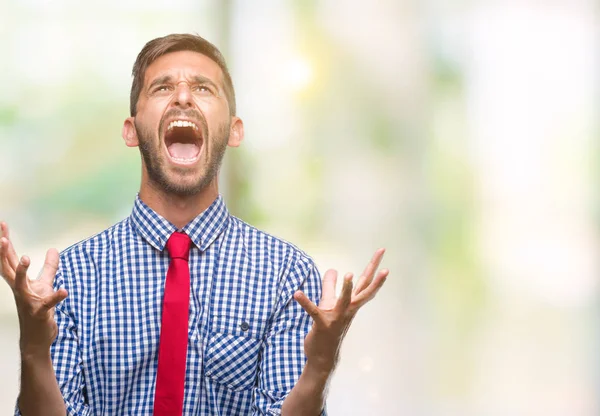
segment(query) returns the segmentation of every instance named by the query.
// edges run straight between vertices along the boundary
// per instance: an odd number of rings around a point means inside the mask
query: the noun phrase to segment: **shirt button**
[[[249,324],[247,322],[243,321],[240,326],[241,330],[245,332],[248,331],[249,328]]]

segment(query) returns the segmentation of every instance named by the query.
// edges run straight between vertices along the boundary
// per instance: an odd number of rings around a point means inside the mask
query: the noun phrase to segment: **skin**
[[[141,200],[180,229],[206,209],[218,196],[218,171],[226,146],[238,147],[244,138],[243,122],[239,117],[230,115],[229,106],[223,90],[223,74],[219,66],[208,57],[191,51],[181,51],[167,54],[154,61],[146,70],[143,88],[138,99],[136,116],[127,118],[123,124],[122,137],[128,147],[140,147],[142,158],[142,175],[140,193]],[[0,272],[14,294],[20,326],[21,378],[20,409],[24,415],[65,415],[64,402],[56,381],[49,350],[58,330],[54,317],[54,307],[69,295],[64,289],[54,292],[52,284],[59,265],[59,255],[55,249],[48,250],[43,270],[38,280],[31,280],[26,276],[30,261],[26,256],[19,258],[10,240],[9,227],[4,223],[0,223]],[[324,405],[330,380],[339,359],[340,346],[358,310],[376,296],[388,276],[388,269],[377,270],[385,250],[379,248],[353,287],[353,274],[346,274],[343,279],[343,289],[338,299],[335,294],[338,273],[330,269],[324,274],[322,297],[318,305],[314,304],[299,290],[293,297],[315,321],[305,340],[304,348],[307,361],[301,376],[283,404],[282,415],[318,415]],[[202,130],[202,147],[198,159],[190,163],[181,163],[170,156],[164,141],[164,129],[172,119],[191,120]]]
[[[389,273],[387,269],[377,270],[386,250],[382,248],[377,250],[353,287],[353,273],[348,273],[344,276],[342,290],[339,298],[336,298],[335,291],[338,274],[336,270],[330,269],[324,274],[322,296],[317,306],[311,301],[300,290],[294,294],[294,298],[313,319],[313,325],[305,339],[304,350],[307,360],[305,367],[298,381],[284,402],[282,409],[282,415],[288,416],[313,415],[319,415],[325,404],[329,383],[339,360],[340,347],[354,317],[360,308],[374,298],[386,280]]]
[[[0,223],[1,236],[0,241],[0,272],[12,290],[15,298],[20,329],[21,375],[21,391],[18,402],[23,415],[65,415],[65,405],[57,383],[50,355],[50,347],[57,335],[58,329],[54,317],[54,306],[67,297],[65,289],[54,292],[52,284],[59,264],[58,252],[54,249],[48,250],[42,272],[37,280],[28,279],[27,272],[31,260],[25,255],[19,259],[10,240],[9,228],[6,223]]]
[[[178,227],[181,228],[206,209],[218,196],[218,184],[216,172],[210,170],[210,165],[220,164],[219,151],[226,145],[238,147],[244,138],[243,122],[239,117],[231,116],[223,87],[223,75],[219,66],[208,57],[191,51],[182,51],[167,54],[157,59],[147,68],[143,87],[138,100],[136,116],[127,118],[123,126],[122,135],[127,147],[147,147],[159,165],[163,175],[169,184],[190,190],[190,192],[169,192],[156,178],[151,176],[147,164],[146,158],[142,157],[142,174],[140,198],[155,211]],[[199,126],[205,123],[207,135],[204,139],[200,158],[195,164],[183,166],[173,161],[164,145],[164,135],[160,128],[161,124],[165,127],[172,118],[181,118],[193,121]],[[197,75],[207,79],[206,88],[212,88],[213,94],[201,92],[197,83],[194,79]],[[170,76],[171,80],[165,84],[165,91],[154,91],[164,83],[153,84],[165,76]],[[194,186],[200,183],[206,184],[201,189]],[[229,130],[228,136],[223,130]]]

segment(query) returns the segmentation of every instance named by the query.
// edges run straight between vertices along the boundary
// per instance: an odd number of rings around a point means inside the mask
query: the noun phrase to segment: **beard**
[[[166,193],[182,197],[196,195],[208,187],[218,174],[226,150],[230,127],[229,123],[224,123],[217,128],[214,138],[209,136],[207,126],[204,118],[200,118],[203,131],[203,152],[210,152],[206,156],[206,163],[200,172],[192,171],[188,168],[176,166],[170,168],[176,177],[188,177],[194,175],[198,176],[188,181],[170,177],[167,171],[164,154],[162,152],[160,139],[158,145],[153,145],[152,131],[134,123],[139,142],[139,147],[150,181],[161,190]]]

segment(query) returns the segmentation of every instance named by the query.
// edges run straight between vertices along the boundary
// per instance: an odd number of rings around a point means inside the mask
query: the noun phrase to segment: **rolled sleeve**
[[[65,311],[57,309],[55,315],[58,326],[58,336],[51,348],[51,352],[53,364],[59,387],[64,399],[68,415],[73,416],[82,416],[91,415],[91,411],[87,405],[84,390],[85,385],[82,368],[82,362],[77,333],[77,328],[73,320]]]
[[[304,367],[306,360],[304,352],[304,340],[312,325],[312,319],[293,298],[293,294],[298,290],[302,290],[311,301],[318,304],[321,294],[321,280],[319,272],[311,259],[306,257],[300,257],[290,271],[284,283],[279,299],[279,309],[270,328],[262,349],[253,411],[252,415],[280,415],[283,402],[298,380]]]
[[[84,390],[84,381],[82,373],[82,363],[76,324],[73,318],[66,310],[68,301],[66,300],[56,305],[54,317],[58,327],[58,333],[56,338],[51,346],[50,351],[54,370],[57,380],[59,388],[63,396],[68,416],[87,416],[92,414],[89,408],[85,403]],[[64,280],[60,269],[55,278],[54,285],[55,291],[64,287]],[[14,414],[16,416],[20,416],[21,414],[17,401]]]

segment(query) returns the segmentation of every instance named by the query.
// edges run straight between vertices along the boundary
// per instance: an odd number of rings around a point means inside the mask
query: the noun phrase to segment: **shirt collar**
[[[210,206],[186,225],[181,231],[185,232],[190,238],[193,243],[202,251],[206,250],[223,231],[229,219],[229,214],[221,195],[220,194]],[[130,218],[136,232],[151,245],[159,251],[163,251],[169,238],[173,232],[177,231],[177,227],[161,216],[153,210],[140,199],[137,194]]]

